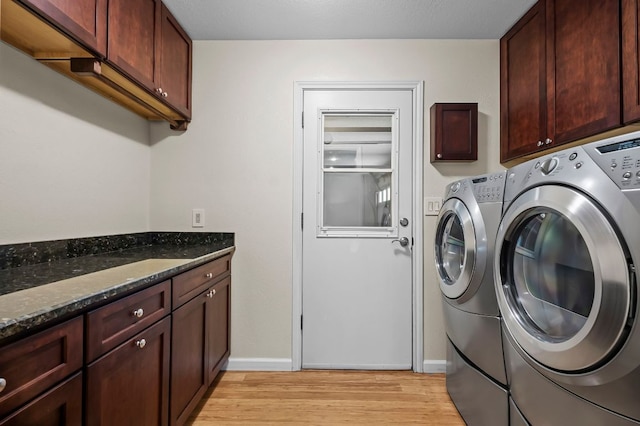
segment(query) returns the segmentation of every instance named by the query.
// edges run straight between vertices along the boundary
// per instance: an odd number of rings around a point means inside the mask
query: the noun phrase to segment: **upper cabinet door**
[[[539,2],[500,40],[501,124],[501,162],[540,150],[544,145],[547,133],[546,92],[546,10],[544,0]]]
[[[540,0],[501,40],[501,163],[529,155],[537,155],[539,151],[593,136],[622,125],[621,107],[620,8],[618,0]]]
[[[551,44],[547,54],[548,62],[548,114],[550,127],[548,134],[555,139],[554,145],[561,144],[594,135],[621,125],[621,113],[620,8],[618,0],[547,0],[548,13],[547,32]]]
[[[157,54],[159,58],[159,85],[162,89],[161,96],[171,105],[188,118],[191,118],[191,84],[192,62],[192,41],[166,7],[162,4],[161,21],[161,32],[159,48]]]
[[[62,31],[101,57],[106,56],[107,46],[107,0],[17,0],[21,3],[55,25]]]
[[[639,64],[640,58],[640,34],[638,31],[638,26],[640,22],[640,0],[622,0],[622,34],[623,90],[623,120],[625,124],[640,120],[640,68]]]
[[[158,77],[156,49],[160,35],[159,23],[161,0],[109,0],[108,21],[109,32],[107,58],[109,62],[118,67],[131,77],[151,91],[158,91],[157,81]]]

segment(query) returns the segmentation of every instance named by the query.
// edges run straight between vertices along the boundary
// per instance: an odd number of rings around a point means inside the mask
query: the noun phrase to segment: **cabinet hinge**
[[[304,217],[303,215],[305,214],[301,213],[301,229],[303,229],[304,221]]]
[[[304,128],[304,112],[302,112],[302,128]]]
[[[300,322],[301,326],[301,331],[303,328],[303,317],[301,314]]]

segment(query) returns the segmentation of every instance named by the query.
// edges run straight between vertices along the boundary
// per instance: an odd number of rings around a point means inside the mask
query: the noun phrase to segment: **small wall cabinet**
[[[478,107],[477,103],[434,103],[430,109],[431,143],[431,162],[458,161],[477,161],[477,127]]]

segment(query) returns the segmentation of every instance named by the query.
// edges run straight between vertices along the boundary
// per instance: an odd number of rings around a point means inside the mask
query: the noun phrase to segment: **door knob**
[[[400,237],[402,238],[392,240],[392,244],[394,242],[399,242],[402,247],[406,247],[409,243],[409,239],[406,237]]]

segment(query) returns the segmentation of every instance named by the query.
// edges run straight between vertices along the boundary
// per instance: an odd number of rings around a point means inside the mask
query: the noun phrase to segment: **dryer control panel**
[[[594,143],[585,146],[585,149],[589,155],[598,165],[616,184],[621,189],[640,189],[640,134],[636,133],[628,135]]]
[[[502,202],[505,184],[505,180],[506,172],[501,172],[478,176],[469,180],[471,184],[474,196],[479,203],[484,202]]]

